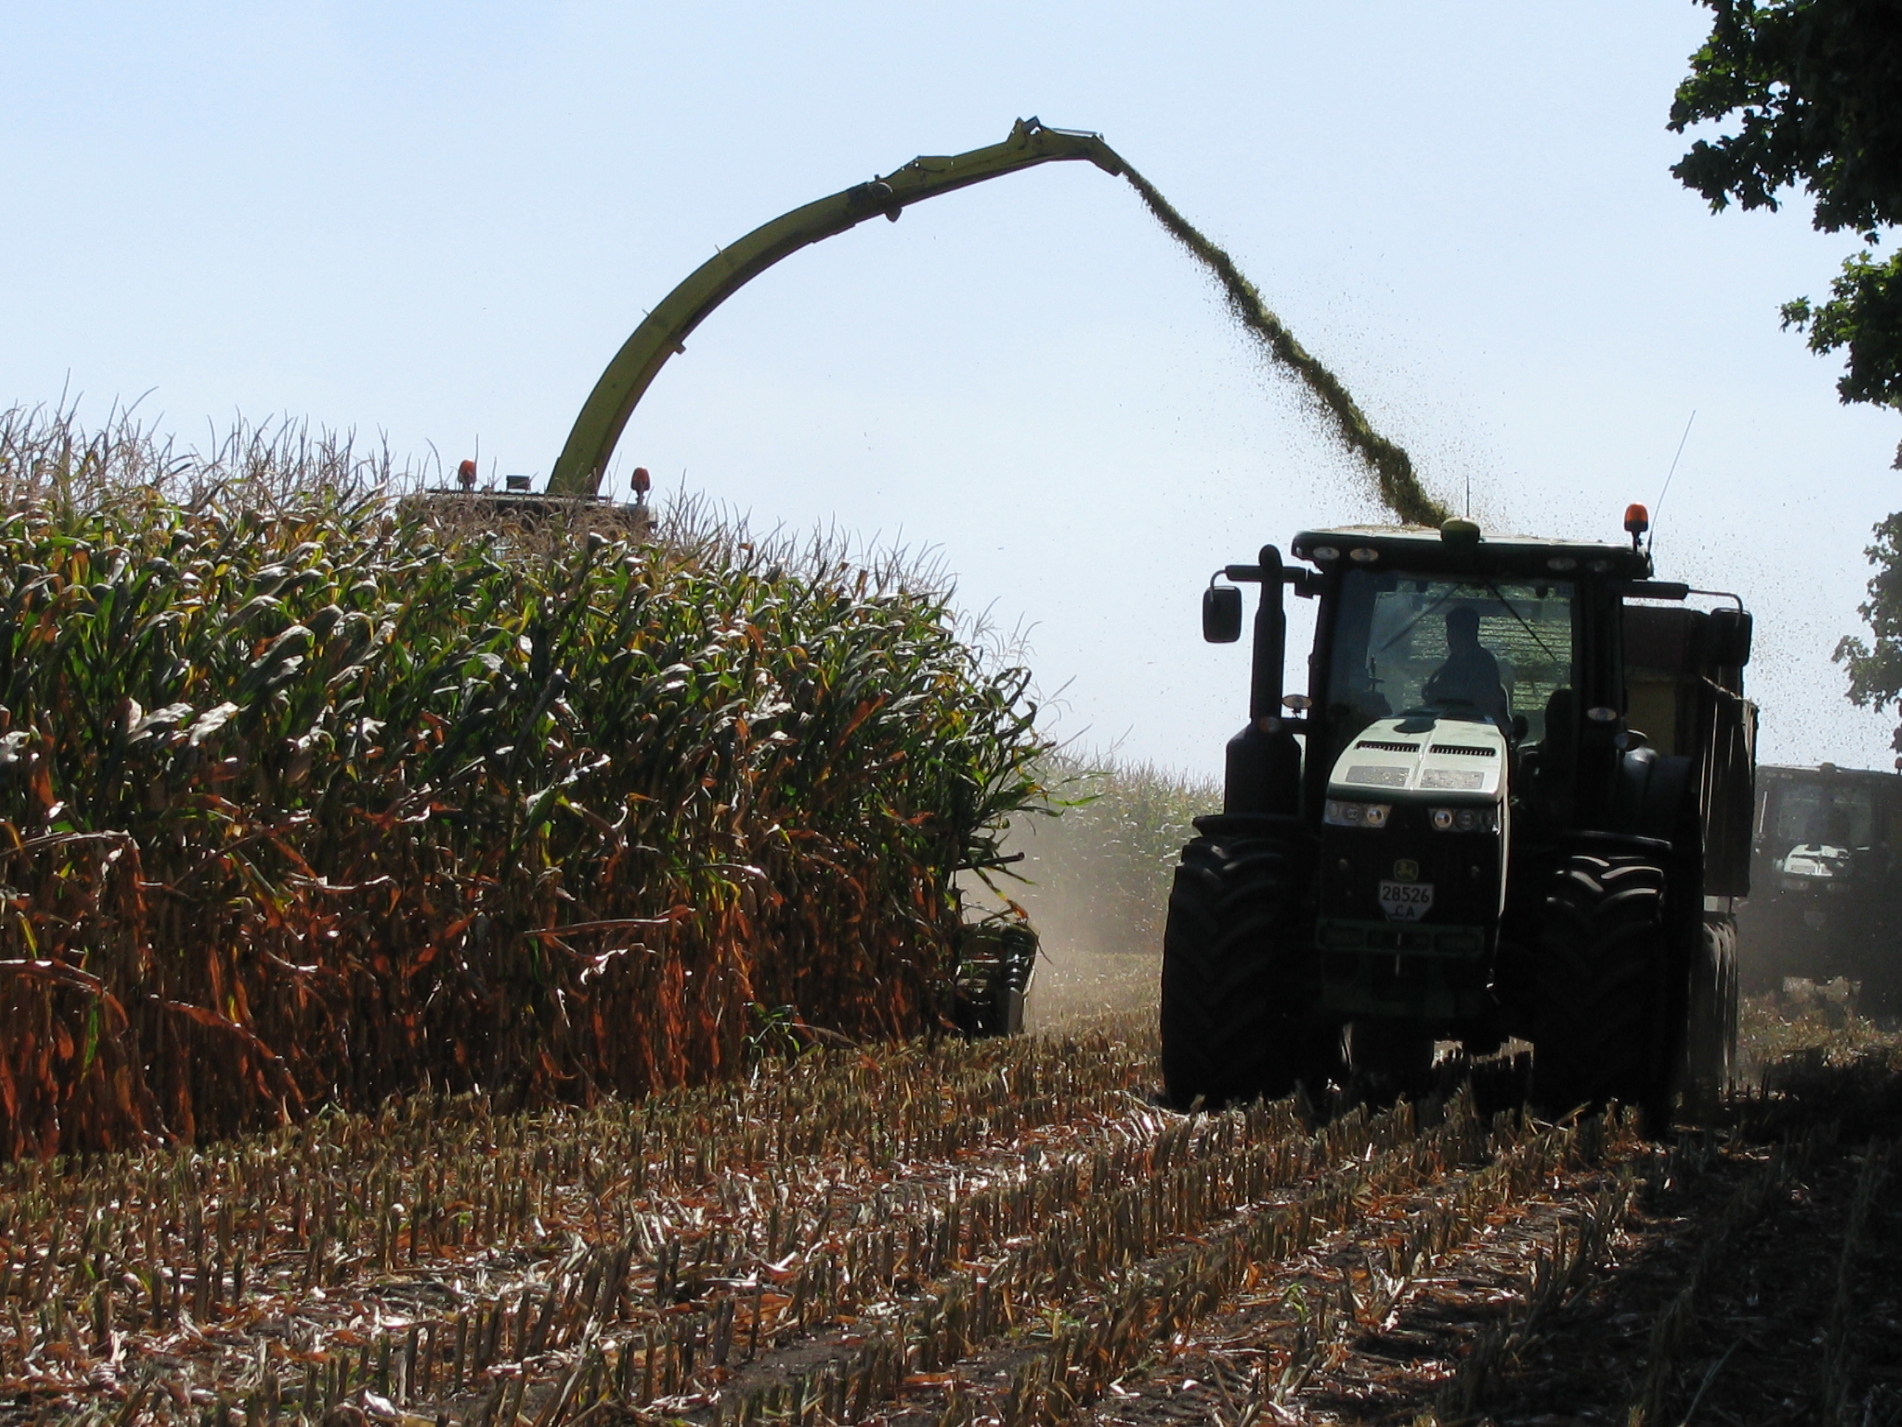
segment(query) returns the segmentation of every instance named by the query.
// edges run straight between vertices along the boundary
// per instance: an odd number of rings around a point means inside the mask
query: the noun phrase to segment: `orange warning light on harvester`
[[[1634,549],[1638,547],[1640,540],[1649,527],[1649,516],[1647,508],[1642,503],[1632,503],[1626,507],[1623,524],[1624,530],[1631,535]]]

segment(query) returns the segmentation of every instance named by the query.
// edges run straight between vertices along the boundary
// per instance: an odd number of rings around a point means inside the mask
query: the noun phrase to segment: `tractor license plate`
[[[1379,903],[1384,914],[1389,920],[1418,921],[1431,908],[1434,898],[1434,886],[1430,883],[1384,880],[1379,883]]]

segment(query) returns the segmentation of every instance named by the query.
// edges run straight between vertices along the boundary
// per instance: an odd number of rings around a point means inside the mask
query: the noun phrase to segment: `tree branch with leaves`
[[[1671,173],[1720,212],[1729,206],[1778,209],[1784,191],[1801,187],[1814,201],[1813,225],[1822,232],[1854,231],[1866,247],[1846,260],[1825,301],[1799,298],[1782,306],[1783,326],[1807,332],[1810,349],[1822,354],[1846,349],[1848,366],[1837,387],[1843,400],[1902,409],[1902,254],[1882,260],[1873,250],[1902,219],[1902,0],[1701,0],[1715,15],[1711,34],[1691,59],[1691,73],[1678,87],[1668,126],[1680,134],[1704,122],[1726,125],[1731,131],[1711,139],[1699,138]]]
[[[1853,635],[1842,637],[1832,657],[1846,666],[1850,681],[1849,700],[1857,706],[1882,712],[1893,706],[1902,709],[1902,513],[1891,515],[1875,527],[1876,543],[1864,551],[1876,572],[1867,585],[1869,598],[1858,609],[1873,634],[1873,644]],[[1902,753],[1902,725],[1897,726],[1891,746]]]

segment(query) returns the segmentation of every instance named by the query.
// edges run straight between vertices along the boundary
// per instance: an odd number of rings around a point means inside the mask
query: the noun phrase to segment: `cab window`
[[[1329,720],[1339,748],[1377,718],[1412,715],[1494,722],[1513,738],[1517,719],[1524,718],[1524,742],[1544,739],[1547,713],[1557,692],[1574,688],[1573,587],[1570,582],[1455,579],[1353,569],[1342,576],[1328,683]]]
[[[1833,788],[1815,783],[1785,785],[1780,794],[1774,824],[1774,839],[1786,847],[1802,844],[1827,845],[1848,848],[1868,847],[1874,841],[1874,802],[1868,790],[1854,787]]]

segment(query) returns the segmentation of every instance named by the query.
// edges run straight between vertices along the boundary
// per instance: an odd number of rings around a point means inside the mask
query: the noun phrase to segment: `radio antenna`
[[[1651,531],[1646,546],[1646,554],[1650,554],[1654,546],[1659,517],[1663,503],[1668,491],[1697,413],[1694,408],[1688,419],[1659,497],[1652,510]]]

